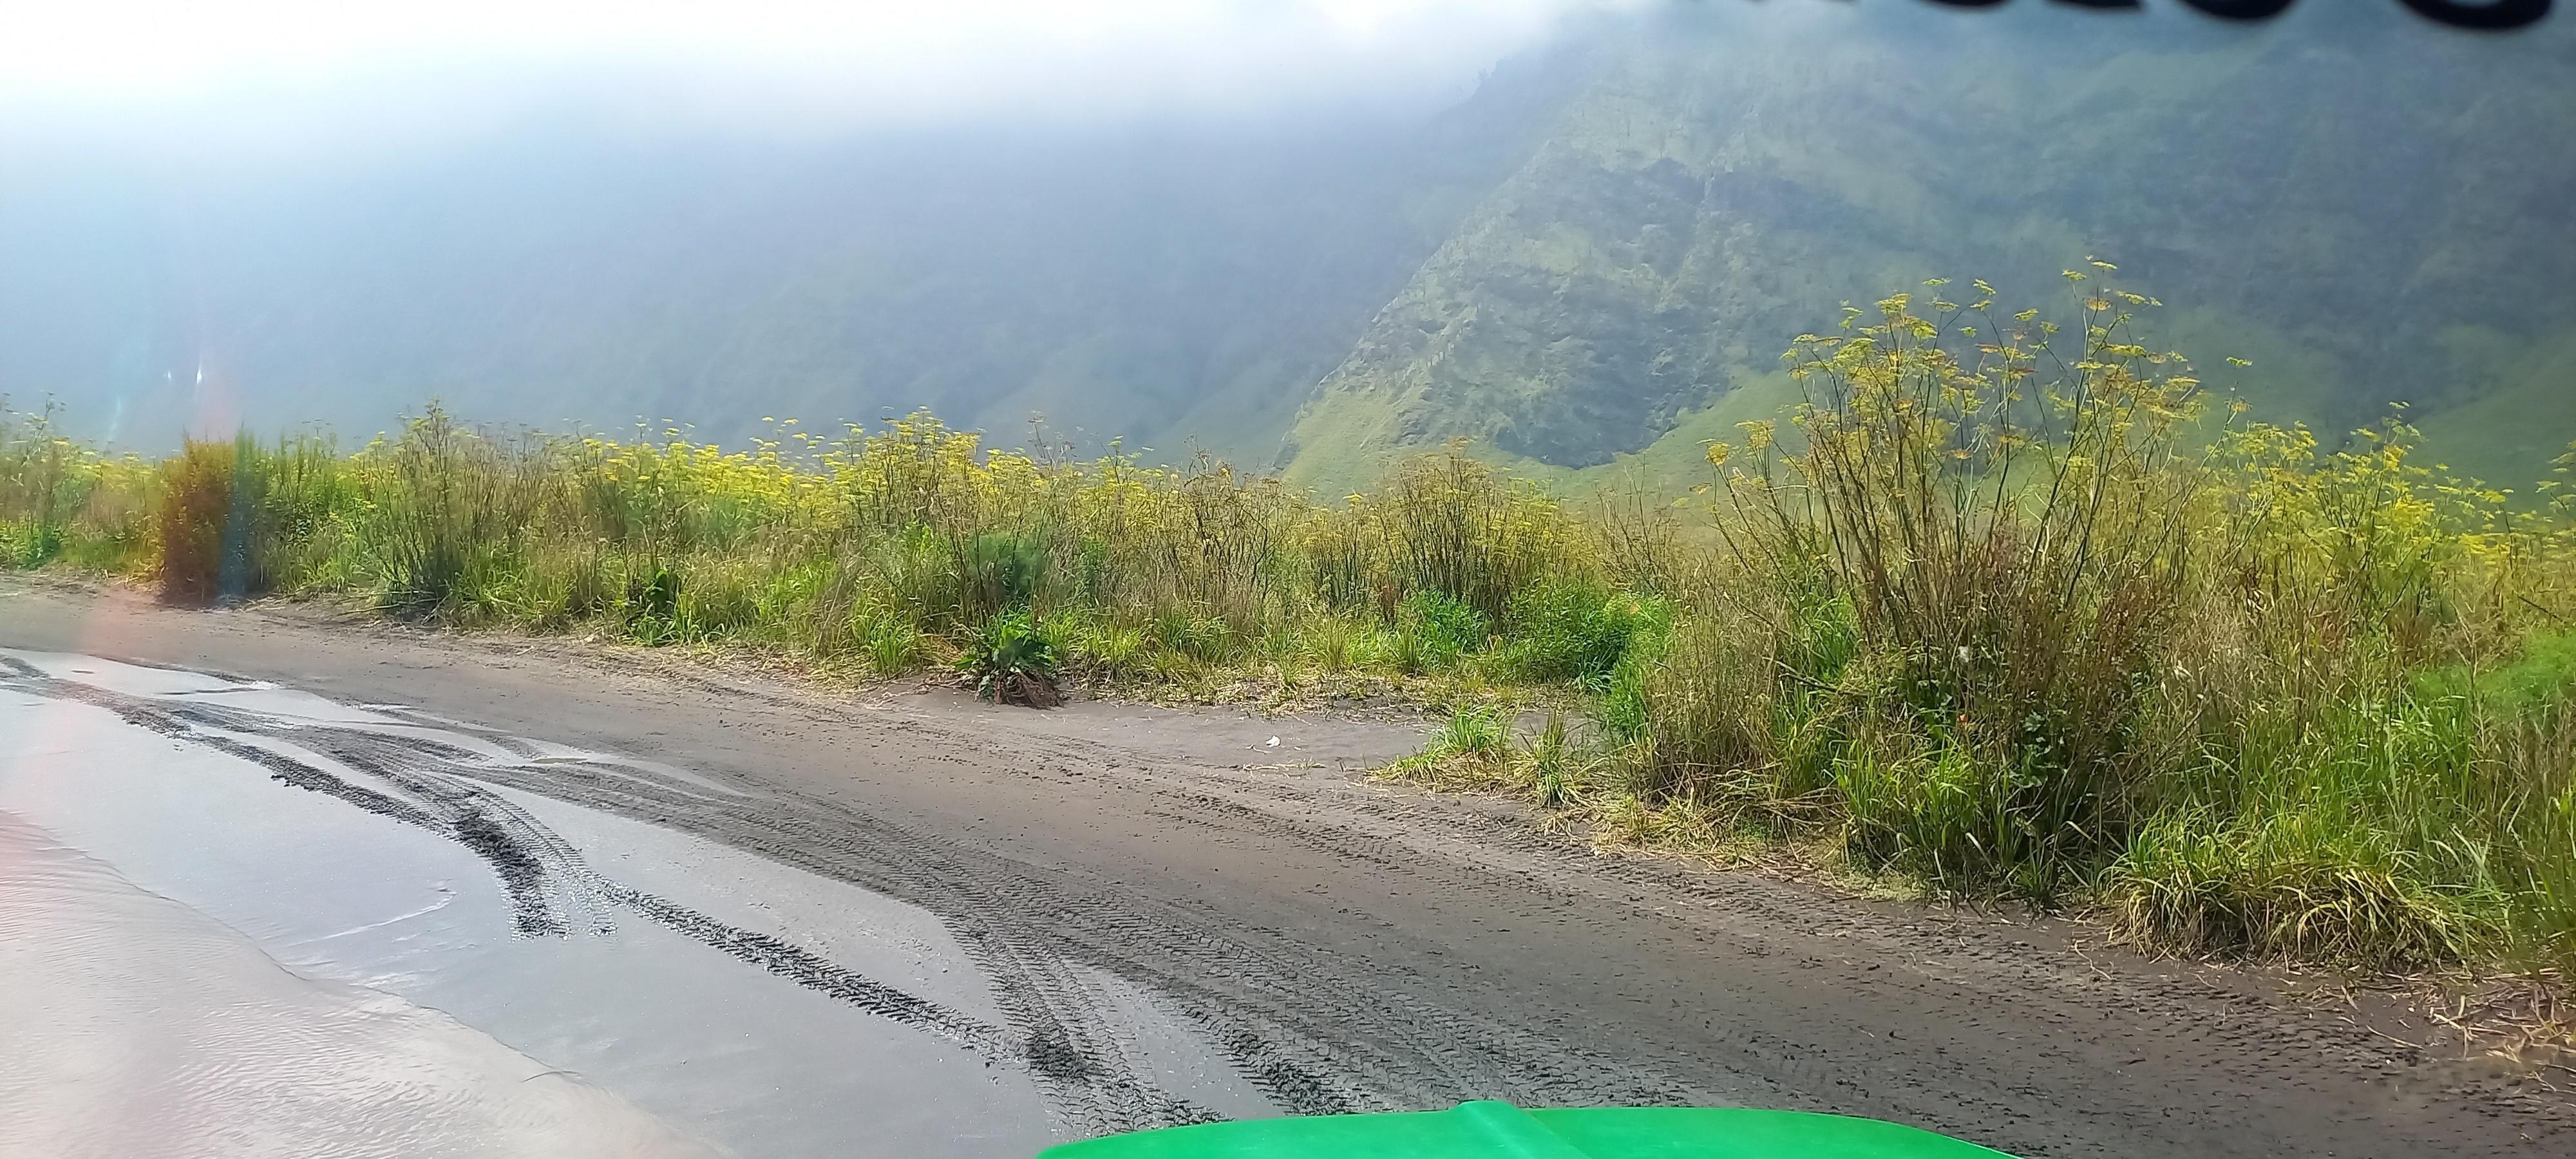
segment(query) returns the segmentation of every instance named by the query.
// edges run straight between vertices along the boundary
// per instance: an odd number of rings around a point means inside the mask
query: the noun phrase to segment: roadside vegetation
[[[472,430],[435,409],[353,453],[312,436],[192,444],[161,462],[103,457],[54,434],[47,414],[0,416],[0,559],[123,573],[191,604],[267,593],[340,594],[404,619],[784,650],[818,667],[888,676],[945,669],[996,698],[1048,704],[1061,681],[1193,698],[1398,695],[1451,710],[1433,745],[1396,772],[1523,795],[1612,839],[1684,847],[1783,841],[1826,846],[1855,867],[1966,894],[2094,906],[2139,940],[2165,947],[2391,968],[2576,966],[2576,505],[2555,480],[2519,497],[2417,462],[2403,415],[2333,444],[2214,405],[2186,362],[2132,333],[2149,298],[2099,288],[2099,271],[2074,272],[2065,328],[1937,283],[1798,338],[1787,360],[1804,402],[1707,450],[1710,478],[1678,506],[1629,494],[1573,502],[1500,474],[1457,449],[1402,464],[1369,493],[1319,500],[1208,459],[1159,468],[1130,455],[994,450],[926,415],[820,437],[780,423],[776,439],[729,452],[673,431],[625,440]],[[1531,702],[1552,710],[1534,732],[1510,723]]]

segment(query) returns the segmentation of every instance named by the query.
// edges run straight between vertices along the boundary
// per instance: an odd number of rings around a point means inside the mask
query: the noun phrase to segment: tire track
[[[941,913],[999,977],[1031,982],[1020,1001],[1052,1002],[1072,984],[1060,971],[1029,963],[1063,958],[1095,966],[1171,998],[1265,1094],[1299,1114],[1418,1107],[1499,1091],[1533,1103],[1710,1101],[1714,1094],[1662,1069],[1571,1047],[1549,1038],[1384,989],[1366,962],[1291,946],[1282,939],[1251,940],[1215,932],[1200,915],[1173,907],[1144,905],[1107,886],[924,835],[842,806],[781,791],[768,803],[713,803],[666,793],[574,792],[527,774],[492,770],[499,783],[703,836]]]
[[[192,671],[214,662],[285,682],[327,682],[365,700],[402,700],[539,737],[671,761],[689,781],[637,779],[620,763],[485,763],[457,777],[653,822],[911,902],[940,914],[982,969],[1004,972],[1021,945],[1130,982],[1202,1032],[1281,1106],[1312,1110],[1433,1106],[1468,1093],[1537,1101],[1736,1102],[1897,1118],[2032,1156],[2228,1155],[2549,1156],[2576,1154],[2564,1093],[2477,1071],[2288,997],[2266,972],[2148,961],[2092,944],[2088,930],[1851,898],[1828,886],[1592,851],[1507,809],[1333,776],[1234,770],[1231,733],[1253,729],[1227,714],[1172,710],[1132,724],[1007,715],[904,694],[863,703],[558,639],[533,652],[524,643],[303,623],[294,607],[229,619],[33,594],[0,616],[7,640],[62,653],[124,649]],[[1202,889],[1171,849],[1186,848],[1226,874],[1269,872],[1253,889]]]
[[[489,866],[513,904],[515,931],[523,936],[565,936],[572,911],[611,904],[754,967],[898,1024],[918,1029],[993,1062],[1028,1071],[1056,1113],[1085,1135],[1209,1121],[1218,1116],[1136,1077],[1117,1029],[1102,1023],[1102,1002],[1089,998],[1061,962],[1024,938],[978,927],[964,941],[1001,999],[1009,1030],[872,979],[779,937],[741,928],[659,895],[625,885],[589,869],[575,848],[480,781],[543,792],[548,784],[581,785],[594,792],[546,795],[577,804],[612,787],[605,777],[555,780],[434,739],[291,721],[232,707],[181,706],[49,676],[17,659],[0,655],[0,688],[104,709],[133,725],[253,763],[279,781],[445,837],[472,851]],[[248,735],[291,746],[404,790],[400,797],[353,783],[316,762],[241,739]],[[632,766],[618,766],[616,776],[650,785],[649,794],[676,802],[704,802],[704,796]],[[533,760],[535,746],[509,750]]]
[[[1376,985],[1370,964],[1266,939],[1219,934],[1200,914],[1167,906],[1143,907],[1106,883],[1083,881],[920,833],[833,803],[778,790],[734,798],[624,764],[609,777],[530,759],[513,763],[432,739],[333,724],[304,724],[200,702],[174,707],[71,682],[49,680],[27,690],[97,704],[173,736],[258,760],[281,779],[381,811],[407,807],[312,766],[207,730],[274,738],[399,787],[437,812],[414,809],[406,818],[461,841],[484,858],[521,908],[522,933],[560,934],[570,920],[562,886],[581,877],[577,855],[476,781],[688,832],[928,909],[948,922],[991,984],[1019,1042],[1012,1058],[1055,1095],[1070,1124],[1090,1133],[1200,1121],[1208,1115],[1126,1074],[1127,1043],[1067,964],[1079,961],[1165,995],[1264,1095],[1295,1114],[1412,1108],[1496,1093],[1534,1103],[1713,1101],[1711,1092],[1675,1077],[1675,1071],[1566,1047],[1564,1043]],[[844,1000],[867,992],[812,964],[773,956],[756,934],[722,931],[664,905],[640,908],[636,893],[609,884],[590,893]],[[1396,851],[1340,833],[1339,848],[1355,860],[1396,866]],[[534,754],[524,741],[506,751]]]

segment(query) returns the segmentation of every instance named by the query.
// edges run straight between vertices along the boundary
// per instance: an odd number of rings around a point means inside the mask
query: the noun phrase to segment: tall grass
[[[68,438],[57,430],[58,409],[50,403],[36,412],[15,412],[0,396],[0,568],[35,568],[57,560],[94,568],[147,566],[150,488],[144,481],[151,468],[135,459],[108,459]]]
[[[1577,504],[1496,472],[1455,446],[1401,465],[1371,492],[1324,502],[1207,458],[1153,467],[1130,455],[996,450],[926,414],[820,436],[791,424],[733,451],[667,429],[622,439],[481,431],[435,409],[348,455],[313,437],[190,444],[159,464],[99,456],[56,434],[50,413],[0,416],[0,559],[20,568],[55,560],[156,579],[174,601],[274,593],[341,593],[407,618],[770,649],[881,677],[956,665],[993,671],[997,640],[1097,684],[1203,695],[1228,689],[1407,691],[1457,708],[1435,745],[1401,772],[1517,792],[1639,840],[1795,839],[1943,889],[2095,905],[2136,937],[2176,948],[2408,966],[2493,962],[2576,964],[2576,503],[2550,483],[2525,502],[2419,465],[2402,416],[2336,445],[2214,405],[2189,363],[2137,336],[2146,297],[2098,288],[2107,271],[2085,270],[2057,317],[1998,311],[1992,293],[1899,295],[1795,342],[1787,360],[1805,398],[1784,423],[1746,423],[1740,445],[1714,444],[1697,514],[1634,494]],[[1516,739],[1500,704],[1536,689],[1583,714]]]
[[[1529,684],[1597,679],[1662,606],[1606,579],[1598,541],[1560,502],[1453,449],[1407,466],[1381,495],[1328,505],[1205,457],[1173,467],[1146,466],[1127,454],[1080,460],[1057,450],[997,451],[925,414],[819,437],[787,425],[745,450],[723,450],[672,428],[624,440],[473,429],[436,407],[348,455],[315,436],[188,443],[161,463],[103,459],[52,432],[48,415],[16,419],[0,435],[0,519],[34,528],[9,542],[115,542],[88,562],[157,579],[167,599],[193,604],[274,592],[351,595],[393,615],[453,623],[605,631],[643,643],[730,642],[785,649],[890,675],[944,662],[1003,617],[1033,625],[1079,673],[1113,683],[1184,686],[1256,669],[1347,678]],[[14,564],[39,565],[61,550],[51,546]]]
[[[1616,783],[1636,807],[1715,815],[1738,827],[1826,840],[1864,868],[1897,869],[1946,888],[2098,902],[2136,936],[2169,946],[2400,966],[2576,960],[2576,684],[2563,633],[2576,606],[2567,501],[2540,512],[2413,462],[2411,429],[2396,418],[2331,451],[2309,434],[2214,413],[2188,363],[2134,335],[2145,297],[2095,289],[2073,272],[2077,290],[2065,335],[2034,311],[2000,317],[1984,285],[1969,304],[1899,295],[1795,345],[1787,361],[1807,392],[1786,428],[1746,423],[1744,447],[1710,447],[1720,560],[1668,647],[1604,697]]]
[[[288,437],[268,445],[246,435],[229,442],[186,441],[179,453],[160,465],[157,492],[158,565],[164,596],[174,602],[200,604],[261,594],[298,582],[319,563],[314,553],[329,549],[333,521],[348,511],[356,494],[342,462],[328,440],[310,436]]]

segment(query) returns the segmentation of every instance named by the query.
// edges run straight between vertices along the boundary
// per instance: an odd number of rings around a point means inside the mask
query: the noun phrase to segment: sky
[[[744,118],[774,129],[804,124],[909,123],[976,116],[1096,116],[1176,109],[1221,112],[1312,100],[1455,98],[1494,62],[1543,38],[1572,13],[1640,7],[1646,0],[734,0],[441,0],[435,3],[356,3],[340,0],[0,0],[0,120],[20,125],[188,124],[194,132],[213,126],[383,118],[446,122],[541,96],[614,95],[617,101],[650,100],[652,116]]]

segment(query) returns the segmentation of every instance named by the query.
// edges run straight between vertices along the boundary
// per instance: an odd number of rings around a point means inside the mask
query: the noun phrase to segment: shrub
[[[1773,718],[1777,697],[1758,638],[1750,641],[1709,617],[1681,623],[1651,661],[1642,661],[1613,683],[1612,702],[1626,706],[1606,714],[1610,730],[1626,737],[1630,744],[1622,759],[1628,791],[1653,803],[1677,797],[1744,796],[1748,786],[1765,783],[1777,768]]]
[[[1062,700],[1055,682],[1058,659],[1058,648],[1022,613],[1004,613],[969,634],[959,666],[979,696],[1002,703],[1051,708]]]
[[[860,637],[870,668],[878,676],[891,677],[907,672],[919,658],[922,634],[914,623],[896,613],[880,611],[868,617]]]
[[[1573,745],[1564,714],[1550,711],[1539,730],[1524,747],[1521,757],[1529,782],[1533,803],[1542,808],[1557,808],[1567,805],[1587,773],[1586,762]]]
[[[1398,467],[1374,494],[1357,505],[1385,544],[1389,574],[1381,590],[1436,593],[1463,604],[1489,619],[1501,619],[1519,588],[1550,572],[1552,560],[1571,550],[1572,527],[1554,500],[1528,484],[1512,482],[1453,443],[1442,453],[1414,459]]]
[[[2066,862],[2050,854],[2048,843],[2074,838],[2047,809],[2044,772],[2036,767],[2038,758],[2024,749],[2018,765],[2006,763],[1952,733],[1927,741],[1909,734],[1874,735],[1851,745],[1836,766],[1834,779],[1849,826],[1846,845],[1863,865],[1873,868],[1899,868],[1956,890],[2005,884],[2025,896],[2048,901],[2066,882]]]
[[[228,443],[207,443],[188,439],[178,456],[164,465],[163,509],[160,518],[163,595],[172,602],[194,604],[212,603],[221,593],[226,533],[232,522],[236,445]]]
[[[1074,644],[1071,651],[1081,663],[1100,676],[1116,681],[1133,680],[1147,671],[1148,642],[1144,634],[1136,629],[1112,622],[1082,624],[1073,633]]]
[[[542,464],[538,455],[457,425],[440,407],[432,405],[389,444],[381,441],[364,456],[365,526],[362,537],[369,547],[377,598],[387,609],[403,615],[424,616],[491,605],[492,587],[506,580],[541,510]]]
[[[1309,657],[1319,668],[1328,673],[1341,673],[1351,668],[1355,662],[1355,649],[1360,633],[1351,623],[1330,615],[1312,621],[1299,636]]]
[[[656,567],[646,571],[630,574],[628,591],[625,599],[627,632],[636,642],[653,645],[675,642],[681,635],[682,581],[678,573],[666,567]]]
[[[1003,612],[1028,609],[1036,598],[1045,573],[1045,553],[1038,539],[1007,532],[986,532],[965,540],[957,561],[959,580],[957,608],[962,619],[986,618]]]
[[[1416,590],[1399,603],[1396,627],[1401,668],[1408,672],[1445,671],[1456,667],[1464,656],[1483,650],[1488,640],[1488,621],[1482,613],[1458,600],[1435,590]]]
[[[0,567],[35,568],[51,561],[65,547],[68,525],[95,479],[97,458],[56,431],[57,408],[51,403],[33,415],[11,413],[0,398]]]
[[[1504,774],[1511,751],[1509,716],[1500,706],[1470,704],[1454,707],[1421,751],[1395,762],[1390,772],[1436,780],[1466,780],[1489,784]]]
[[[2491,960],[2568,961],[2576,949],[2576,738],[2566,737],[2576,686],[2563,627],[2576,583],[2576,500],[2542,517],[2508,515],[2502,495],[2412,464],[2413,431],[2394,419],[2330,450],[2303,430],[2202,422],[2200,382],[2179,356],[2152,350],[2131,333],[2144,296],[2096,289],[2083,274],[2068,316],[2083,348],[2061,359],[2038,312],[1996,317],[1986,287],[1970,305],[1896,295],[1827,336],[1801,336],[1788,359],[1807,392],[1786,439],[1770,423],[1744,423],[1744,450],[1712,444],[1720,559],[1700,572],[1623,572],[1689,589],[1679,625],[1642,625],[1592,686],[1617,791],[1593,802],[1602,824],[1670,837],[1675,817],[1831,834],[1858,865],[1914,875],[1943,888],[2051,899],[2089,889],[2140,939],[2177,947],[2402,965]],[[1609,656],[1608,631],[1590,632],[1574,577],[1523,586],[1505,623],[1506,653],[1523,679],[1565,668],[1560,656]],[[1610,534],[1653,542],[1651,519]]]
[[[1232,659],[1237,650],[1239,641],[1231,626],[1223,619],[1190,607],[1167,607],[1159,613],[1153,625],[1155,642],[1161,651],[1168,656],[1206,664],[1222,663]]]
[[[267,446],[246,435],[227,442],[189,440],[159,470],[159,551],[164,598],[177,602],[199,604],[256,595],[294,585],[317,567],[353,497],[340,460],[327,441],[308,437],[288,438]]]
[[[773,573],[766,575],[735,565],[692,562],[692,580],[679,588],[674,626],[681,639],[700,641],[749,637],[782,620],[784,600],[775,583],[781,577]]]
[[[2312,814],[2288,812],[2241,825],[2187,810],[2163,815],[2143,825],[2105,875],[2103,893],[2129,928],[2157,943],[2199,952],[2230,951],[2379,968],[2420,968],[2474,959],[2492,953],[2503,941],[2507,898],[2493,882],[2448,879],[2387,834]]]
[[[1501,669],[1518,680],[1534,682],[1571,681],[1591,692],[1605,692],[1615,669],[1638,634],[1661,629],[1671,613],[1660,601],[1623,594],[1587,577],[1550,578],[1525,588],[1515,595],[1505,622],[1507,643]]]
[[[52,561],[62,550],[64,541],[58,527],[31,521],[23,524],[0,525],[0,568],[33,569]]]

